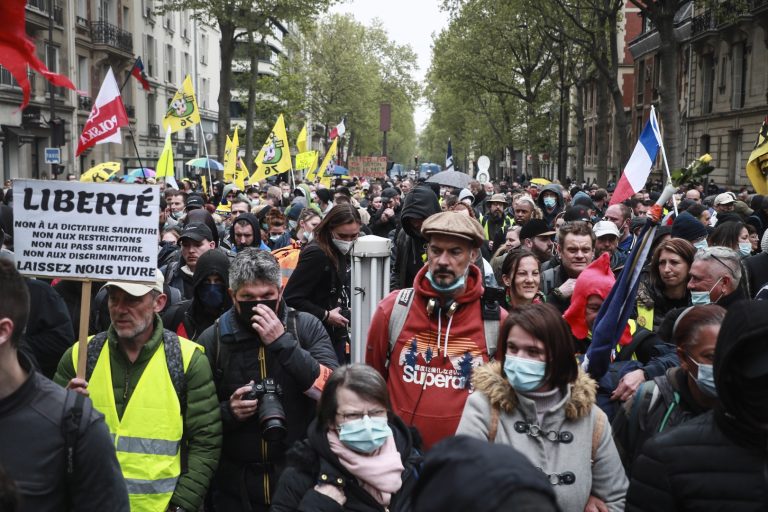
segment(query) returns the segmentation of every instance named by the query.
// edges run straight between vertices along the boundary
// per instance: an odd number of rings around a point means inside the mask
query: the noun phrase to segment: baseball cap
[[[619,231],[616,225],[611,221],[599,221],[594,225],[593,230],[594,233],[597,238],[608,235],[612,235],[618,238],[620,235]]]
[[[725,204],[729,204],[734,202],[735,200],[733,196],[729,193],[725,192],[720,194],[715,197],[714,204],[715,206]]]
[[[190,210],[204,207],[204,202],[201,196],[193,194],[188,196],[186,203],[187,210]]]
[[[498,194],[493,194],[489,200],[487,201],[490,203],[501,203],[506,204],[507,200],[505,195],[500,193]]]
[[[154,284],[149,284],[134,282],[112,281],[107,282],[102,288],[110,287],[113,286],[121,289],[130,295],[137,297],[141,297],[153,290],[163,293],[164,278],[162,272],[158,269],[155,270],[155,280]]]
[[[530,219],[522,228],[520,232],[520,240],[531,239],[538,236],[550,236],[555,234],[555,229],[549,227],[544,219]]]
[[[589,215],[588,208],[583,205],[575,205],[567,208],[565,211],[563,218],[566,222],[580,221],[591,222]]]
[[[179,243],[183,238],[188,238],[200,242],[204,240],[212,241],[213,237],[210,229],[207,225],[200,223],[190,223],[185,226],[179,239]]]
[[[427,238],[434,234],[437,234],[462,238],[472,242],[475,247],[480,247],[484,241],[484,237],[483,228],[477,220],[469,216],[459,213],[450,211],[433,214],[423,222],[421,230],[422,235]]]

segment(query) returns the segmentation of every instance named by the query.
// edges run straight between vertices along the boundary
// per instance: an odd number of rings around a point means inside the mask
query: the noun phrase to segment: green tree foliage
[[[323,127],[325,136],[345,115],[347,131],[344,143],[348,146],[344,151],[349,155],[380,155],[382,147],[382,134],[379,130],[379,103],[391,103],[392,125],[388,137],[388,152],[391,159],[400,162],[414,154],[416,143],[413,110],[420,93],[419,86],[411,77],[417,68],[415,52],[408,46],[399,45],[390,40],[385,30],[377,20],[369,27],[346,15],[332,15],[321,19],[318,23],[287,43],[292,48],[278,63],[279,76],[276,94],[287,112],[298,113]],[[304,122],[294,115],[296,130],[300,129]]]

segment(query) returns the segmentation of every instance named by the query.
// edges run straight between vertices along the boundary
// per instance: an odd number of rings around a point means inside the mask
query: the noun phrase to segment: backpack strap
[[[181,410],[181,415],[185,416],[187,405],[187,388],[180,342],[177,334],[164,328],[163,333],[163,344],[169,373],[173,386],[178,398]]]
[[[85,380],[89,382],[95,367],[104,345],[107,340],[107,331],[102,331],[95,335],[88,341],[87,346],[86,369]]]
[[[629,424],[629,446],[635,446],[637,440],[640,420],[640,414],[641,410],[648,411],[653,405],[654,400],[654,395],[657,395],[658,389],[654,381],[646,381],[639,386],[633,398],[632,404],[628,420]]]
[[[500,417],[500,409],[498,404],[493,404],[491,408],[491,414],[489,426],[488,437],[488,441],[493,444],[495,440],[497,434],[499,421]]]
[[[61,423],[62,434],[64,439],[65,449],[65,454],[66,476],[68,483],[74,484],[75,462],[75,456],[83,414],[85,400],[85,396],[79,393],[72,391],[67,391],[63,409],[63,419]],[[72,489],[75,487],[71,486],[68,488]]]
[[[388,327],[388,343],[387,354],[385,364],[385,368],[389,367],[391,356],[404,325],[413,301],[414,293],[414,288],[403,288],[398,293],[390,317]]]
[[[481,297],[481,312],[483,320],[483,325],[487,354],[490,361],[495,358],[499,333],[500,321],[501,316],[500,311],[500,306],[496,300],[487,300]]]
[[[591,459],[593,465],[596,460],[597,452],[599,445],[601,439],[605,428],[606,419],[606,415],[601,409],[597,409],[596,414],[595,422],[593,426],[592,440],[591,451]]]

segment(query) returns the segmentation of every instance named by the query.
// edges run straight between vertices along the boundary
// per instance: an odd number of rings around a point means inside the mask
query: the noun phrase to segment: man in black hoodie
[[[255,247],[264,250],[270,250],[262,241],[260,223],[259,219],[256,215],[249,213],[244,213],[239,215],[230,228],[230,239],[232,243],[231,253],[235,254],[248,247]]]
[[[765,468],[768,463],[768,329],[768,301],[741,301],[728,310],[718,335],[713,368],[703,364],[698,367],[699,380],[703,374],[713,372],[720,405],[713,410],[647,441],[633,468],[632,479],[628,493],[627,510],[695,510],[699,511],[718,510],[730,507],[734,510],[765,510],[768,503]]]
[[[391,264],[390,289],[394,290],[413,286],[413,281],[418,271],[423,267],[426,260],[425,253],[426,240],[421,235],[421,226],[424,220],[430,216],[441,211],[440,205],[437,197],[430,187],[419,184],[405,197],[400,218],[401,228],[396,232],[391,254]]]
[[[162,315],[163,323],[166,329],[176,332],[179,336],[195,341],[203,331],[212,325],[218,317],[231,307],[231,300],[227,292],[229,277],[230,258],[221,251],[208,251],[199,258],[193,276],[193,296],[192,300],[186,300],[172,306]]]
[[[543,218],[547,223],[549,227],[554,227],[555,218],[564,210],[564,203],[561,186],[554,184],[549,184],[544,187],[536,198],[536,202],[543,214]]]

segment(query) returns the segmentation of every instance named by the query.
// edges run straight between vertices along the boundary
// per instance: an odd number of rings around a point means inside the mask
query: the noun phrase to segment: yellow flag
[[[753,150],[746,166],[746,172],[757,194],[764,195],[768,195],[768,159],[768,116],[766,116],[759,133]]]
[[[336,164],[338,138],[334,138],[333,142],[325,156],[322,163],[319,168],[316,169],[307,174],[306,179],[311,181],[315,179],[319,174],[321,178],[325,177],[327,175],[332,177]]]
[[[258,154],[254,162],[257,168],[251,177],[250,182],[252,183],[268,177],[286,172],[292,169],[291,157],[289,147],[283,115],[280,114],[273,129],[269,135],[264,145]]]
[[[202,175],[200,176],[202,188],[205,193],[208,193],[207,179],[206,176]]]
[[[171,133],[170,128],[166,128],[166,135],[164,147],[156,166],[156,177],[161,178],[174,177],[174,165],[171,138]]]
[[[172,133],[195,125],[201,123],[200,116],[190,75],[187,75],[182,85],[182,88],[177,91],[170,104],[163,120],[163,128],[170,128]]]
[[[295,158],[296,162],[295,166],[296,170],[308,170],[317,168],[318,155],[318,151],[308,151],[306,152],[298,153]]]
[[[237,153],[239,144],[237,127],[236,127],[234,136],[231,140],[228,135],[226,138],[225,150],[224,154],[223,175],[225,183],[230,183],[235,181],[236,175]]]
[[[235,183],[240,191],[244,191],[246,187],[245,182],[246,178],[250,175],[241,157],[238,162],[237,168],[235,174]]]
[[[303,153],[307,151],[307,129],[306,122],[299,134],[297,140],[296,145],[299,153]]]

